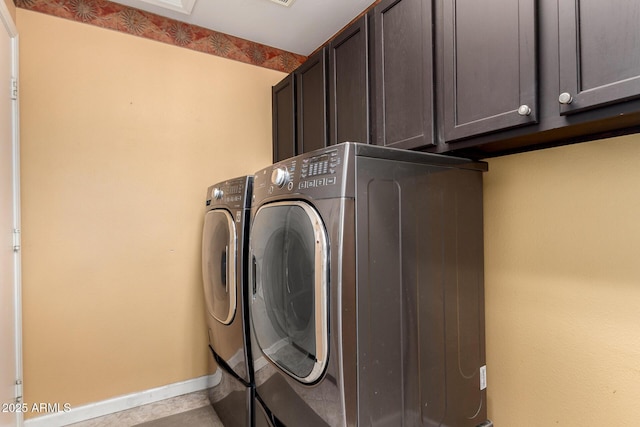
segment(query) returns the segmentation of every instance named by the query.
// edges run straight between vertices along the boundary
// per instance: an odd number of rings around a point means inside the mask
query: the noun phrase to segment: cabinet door
[[[561,114],[566,114],[608,104],[640,97],[640,0],[558,0],[560,91],[558,100]]]
[[[308,59],[304,64],[295,71],[296,93],[297,100],[296,105],[297,137],[297,155],[327,146],[327,95],[325,49],[323,49]]]
[[[329,121],[330,137],[330,144],[335,144],[347,141],[369,143],[369,109],[368,50],[368,32],[367,17],[363,16],[351,26],[345,30],[329,44],[329,105],[330,117]]]
[[[432,22],[432,0],[384,0],[373,10],[373,66],[372,79],[375,103],[372,107],[374,124],[374,142],[378,145],[409,149],[434,144],[433,133],[433,49]]]
[[[273,161],[275,162],[289,158],[295,155],[295,110],[294,112],[295,99],[294,76],[292,73],[272,88],[272,119],[273,149]]]
[[[535,0],[442,0],[442,21],[441,25],[442,43],[440,57],[443,73],[441,86],[443,101],[443,135],[446,142],[536,122],[537,108],[536,83],[536,67]]]

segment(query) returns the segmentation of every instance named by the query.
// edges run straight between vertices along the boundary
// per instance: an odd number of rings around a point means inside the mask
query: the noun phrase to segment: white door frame
[[[20,230],[20,151],[18,87],[19,41],[17,28],[5,2],[0,0],[0,20],[4,29],[11,39],[11,71],[15,84],[15,98],[12,102],[12,148],[13,156],[12,160],[13,168],[13,217],[14,239],[14,291],[15,335],[16,385],[16,396],[22,398],[22,304]],[[23,416],[22,412],[16,412],[16,426],[21,427],[23,423]],[[7,94],[8,88],[3,92],[0,88],[0,93]]]

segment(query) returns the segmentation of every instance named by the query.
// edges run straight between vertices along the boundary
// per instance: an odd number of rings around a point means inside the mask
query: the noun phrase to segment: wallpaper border
[[[307,57],[190,24],[184,23],[106,0],[14,0],[17,7],[96,26],[185,48],[287,73],[291,72],[304,62]]]

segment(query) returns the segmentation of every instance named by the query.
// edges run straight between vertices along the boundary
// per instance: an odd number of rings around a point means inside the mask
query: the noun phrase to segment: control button
[[[285,185],[290,182],[290,174],[288,170],[284,167],[280,167],[273,170],[271,177],[271,182],[281,188]]]
[[[326,185],[332,185],[336,184],[336,177],[330,177],[326,179]]]
[[[221,200],[224,194],[223,190],[219,188],[214,188],[214,190],[212,192],[212,197],[216,200]]]
[[[294,186],[293,182],[290,181],[287,186],[288,190],[292,190]]]

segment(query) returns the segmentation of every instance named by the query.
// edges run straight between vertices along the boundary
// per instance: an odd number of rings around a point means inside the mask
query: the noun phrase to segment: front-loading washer
[[[251,215],[249,301],[257,398],[276,426],[441,426],[472,427],[493,425],[486,419],[482,211],[482,174],[487,164],[456,158],[346,142],[280,162],[255,173]]]
[[[214,409],[225,426],[249,427],[254,425],[254,383],[251,352],[249,337],[249,323],[247,301],[247,259],[250,208],[253,176],[243,176],[215,184],[209,187],[207,191],[202,244],[202,268],[210,353],[217,364],[216,375],[220,380],[217,384],[209,389],[209,399]]]

